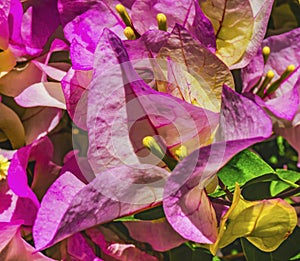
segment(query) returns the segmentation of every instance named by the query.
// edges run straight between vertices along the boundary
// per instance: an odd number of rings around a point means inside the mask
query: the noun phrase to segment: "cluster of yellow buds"
[[[124,34],[128,40],[134,40],[138,38],[139,36],[138,32],[135,29],[133,25],[133,23],[125,7],[121,4],[117,4],[116,6],[116,10],[118,13],[123,22],[125,23],[126,27],[124,30]],[[158,26],[158,29],[163,31],[167,31],[167,19],[166,15],[162,13],[158,13],[156,17],[157,22]]]
[[[294,72],[296,68],[295,65],[291,64],[286,69],[276,81],[272,82],[273,77],[274,79],[275,73],[271,70],[269,70],[266,74],[263,81],[261,77],[259,81],[258,82],[253,88],[257,88],[256,94],[261,97],[264,98],[272,94],[278,89],[282,82],[286,79]],[[265,65],[269,57],[271,51],[269,47],[265,46],[262,51],[264,62]]]

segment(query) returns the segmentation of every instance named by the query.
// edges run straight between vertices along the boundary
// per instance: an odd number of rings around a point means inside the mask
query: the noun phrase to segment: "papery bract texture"
[[[220,111],[221,96],[223,84],[225,84],[233,88],[234,84],[232,76],[229,70],[225,64],[213,54],[203,45],[198,42],[180,25],[176,25],[166,44],[161,48],[157,58],[171,59],[176,65],[178,71],[172,73],[174,78],[170,82],[176,84],[190,93],[191,98],[191,102],[195,100],[199,106],[216,112]],[[187,72],[192,76],[188,77]],[[182,90],[181,93],[185,93]]]
[[[148,151],[142,143],[142,139],[147,136],[159,136],[164,140],[167,153],[184,143],[190,152],[209,141],[218,123],[219,118],[218,114],[205,109],[194,106],[182,100],[167,94],[154,90],[145,83],[133,69],[121,40],[109,30],[105,30],[99,42],[96,53],[95,65],[94,76],[89,89],[88,123],[90,147],[88,152],[90,164],[97,174],[103,169],[120,164],[137,164],[142,162],[151,163],[159,163]]]
[[[14,193],[12,191],[9,187],[7,183],[7,180],[1,180],[0,183],[0,196],[1,200],[0,205],[0,214],[1,212],[0,218],[0,222],[9,222],[12,220],[15,210],[18,199],[17,195]]]
[[[62,80],[62,87],[66,102],[67,109],[69,114],[77,126],[85,130],[87,129],[87,121],[86,117],[88,104],[87,103],[88,87],[90,82],[92,78],[92,70],[86,71],[75,70],[71,68],[66,75]]]
[[[49,258],[38,252],[29,244],[21,237],[20,230],[20,224],[16,222],[17,223],[10,223],[0,222],[0,230],[1,230],[0,234],[1,238],[0,249],[0,256],[1,260],[28,261],[54,261],[54,259]]]
[[[165,45],[169,37],[169,33],[159,30],[149,30],[139,38],[133,41],[124,41],[124,45],[126,49],[129,56],[130,60],[138,59],[155,58],[161,48],[161,47]]]
[[[88,70],[92,68],[93,55],[97,45],[100,35],[106,26],[123,37],[123,29],[125,26],[121,19],[117,15],[114,9],[115,7],[106,3],[103,1],[84,1],[80,0],[76,1],[64,0],[60,0],[58,4],[60,15],[64,29],[65,36],[71,45],[70,50],[70,54],[72,62],[72,68],[80,70]]]
[[[113,230],[100,226],[101,227],[88,229],[86,232],[89,236],[93,242],[99,246],[103,252],[103,258],[108,261],[116,261],[114,260],[129,261],[141,260],[150,261],[158,261],[158,258],[147,253],[139,249],[138,247],[131,243],[127,243],[124,239],[120,238]]]
[[[44,82],[42,83],[38,83],[30,86],[26,89],[19,95],[15,97],[15,101],[21,106],[26,107],[45,106],[49,107],[53,107],[62,109],[66,109],[65,101],[60,83],[50,82]]]
[[[195,0],[195,15],[193,23],[191,28],[189,29],[193,32],[197,39],[211,51],[214,53],[216,50],[216,39],[213,26],[209,19],[205,16],[199,5],[197,0]]]
[[[164,13],[167,18],[167,24],[169,33],[172,30],[176,23],[180,24],[185,27],[186,26],[193,23],[194,13],[195,13],[193,0],[179,1],[156,0],[152,1],[144,0],[136,0],[132,7],[132,18],[133,24],[139,33],[143,34],[150,29],[158,29],[157,24],[156,15],[159,13]],[[145,12],[147,14],[145,17]]]
[[[299,54],[300,46],[299,42],[300,36],[300,29],[296,29],[283,34],[270,37],[265,39],[262,44],[262,49],[265,45],[269,47],[271,51],[265,66],[263,59],[262,51],[260,49],[257,54],[249,64],[249,65],[242,70],[242,76],[244,84],[244,92],[249,92],[255,85],[259,81],[260,77],[264,77],[269,70],[273,71],[275,75],[273,82],[280,78],[289,65],[294,65],[296,69],[284,80],[275,92],[262,100],[258,97],[255,97],[257,103],[271,111],[275,116],[281,119],[292,120],[296,113],[299,103],[300,69],[300,59]],[[285,106],[288,102],[289,106]]]
[[[176,247],[187,241],[177,233],[176,233],[164,217],[160,219],[154,220],[127,221],[123,223],[127,228],[131,237],[141,242],[145,242],[150,244],[154,250],[164,252]]]
[[[76,233],[68,239],[67,244],[68,254],[77,260],[82,261],[103,261],[103,259],[98,258],[95,254],[92,248],[87,242],[83,235],[79,233]]]
[[[224,85],[222,100],[221,117],[220,121],[219,132],[216,136],[216,142],[193,152],[177,165],[168,179],[165,189],[163,204],[165,213],[169,222],[176,231],[185,238],[196,242],[205,243],[213,243],[217,238],[217,225],[215,212],[208,198],[204,189],[211,179],[216,173],[230,158],[243,149],[270,136],[272,131],[272,125],[271,121],[261,108],[254,103],[246,98],[236,93]]]
[[[52,182],[57,178],[58,170],[55,166],[51,161],[53,154],[53,147],[51,142],[48,137],[46,137],[30,145],[23,147],[16,152],[11,160],[10,167],[8,171],[8,177],[7,177],[9,186],[15,194],[21,197],[27,198],[31,200],[35,205],[38,208],[40,204],[37,197],[41,198]],[[26,172],[29,161],[34,159],[36,161],[33,179],[31,186],[31,188],[28,184],[27,172]],[[34,189],[35,193],[31,190]]]
[[[121,216],[128,215],[139,210],[153,205],[162,200],[163,187],[165,180],[168,175],[167,171],[158,167],[154,167],[142,170],[137,167],[129,167],[124,165],[122,166],[113,168],[101,173],[90,183],[86,185],[77,179],[73,174],[66,172],[50,187],[43,199],[33,230],[33,235],[36,247],[39,249],[47,247],[77,232],[112,220]]]
[[[29,5],[24,13],[22,21],[21,34],[27,52],[32,55],[37,55],[35,54],[40,53],[51,36],[60,24],[59,15],[57,8],[57,0],[47,0],[43,1],[31,1]]]
[[[254,26],[252,35],[244,54],[238,62],[230,66],[230,69],[235,69],[242,68],[249,64],[249,63],[253,58],[256,54],[261,44],[261,43],[265,36],[269,19],[272,9],[274,0],[268,0],[264,1],[256,0],[249,0],[253,12],[254,20]]]

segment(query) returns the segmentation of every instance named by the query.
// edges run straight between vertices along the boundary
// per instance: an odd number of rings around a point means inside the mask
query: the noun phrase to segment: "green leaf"
[[[140,221],[140,219],[137,219],[133,216],[135,215],[130,215],[132,216],[127,216],[123,217],[113,220],[115,222],[119,222],[120,221],[124,222],[129,221]]]
[[[251,200],[256,200],[268,198],[273,197],[286,189],[290,187],[296,188],[300,186],[294,183],[294,182],[300,179],[300,176],[298,172],[287,170],[277,169],[276,173],[264,175],[251,180],[246,183],[243,188],[243,195],[246,199]]]
[[[272,181],[280,181],[280,178],[274,173],[270,174],[266,174],[248,181],[243,187],[242,194],[244,198],[251,201],[254,200],[262,200],[267,198],[271,198],[272,196],[270,192],[270,186]]]
[[[261,251],[244,238],[241,239],[241,241],[244,253],[245,256],[248,261],[271,261],[294,260],[298,260],[300,259],[295,259],[300,252],[300,228],[296,227],[293,232],[279,247],[279,248],[274,251],[269,253]]]
[[[143,220],[156,220],[165,217],[165,215],[163,209],[161,205],[148,209],[147,209],[143,211],[129,216],[125,216],[114,220],[116,222],[120,221],[124,222],[129,221],[135,221],[137,222]]]
[[[153,208],[152,208],[136,214],[133,216],[137,219],[146,220],[153,220],[161,218],[166,216],[165,215],[162,206],[157,206]]]
[[[300,173],[295,171],[289,170],[280,169],[276,169],[276,173],[280,179],[276,181],[275,180],[271,182],[270,188],[270,192],[272,196],[274,196],[282,192],[290,187],[298,187],[298,185],[294,183],[300,180]]]
[[[289,259],[292,260],[299,260],[300,258],[300,253],[295,256]]]
[[[218,176],[222,181],[228,188],[234,188],[236,181],[241,187],[247,182],[253,179],[269,173],[274,173],[274,170],[263,160],[256,154],[248,150],[244,150],[238,154],[224,167],[219,171]]]
[[[191,245],[187,246],[186,244],[181,245],[181,246],[168,251],[169,255],[169,260],[172,261],[180,261],[184,260],[199,261],[199,260],[204,261],[220,260],[221,259],[216,259],[211,255],[210,251],[204,248],[200,247],[192,248]]]
[[[266,174],[259,177],[253,179],[247,182],[244,186],[245,187],[258,183],[266,182],[277,181],[282,181],[279,176],[275,173],[269,173],[271,174]]]
[[[193,251],[190,248],[190,247],[184,244],[179,247],[173,249],[169,251],[168,250],[169,256],[169,260],[172,261],[190,260],[192,259],[192,255]]]
[[[248,150],[244,150],[231,159],[217,174],[221,181],[227,186],[230,191],[234,190],[236,181],[240,186],[244,185],[251,180],[269,173],[275,173],[273,169],[264,161],[256,154]],[[226,194],[219,189],[214,193],[210,194],[210,196],[217,197]]]
[[[214,258],[211,254],[209,250],[202,248],[198,248],[194,250],[192,254],[192,261],[197,261],[201,260],[206,261],[217,260],[221,260],[219,259],[214,259]]]

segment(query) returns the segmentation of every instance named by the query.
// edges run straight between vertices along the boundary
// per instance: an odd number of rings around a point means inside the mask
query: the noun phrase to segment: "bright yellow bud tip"
[[[167,165],[170,170],[173,170],[175,167],[177,163],[177,161],[171,157],[169,157],[166,153],[161,147],[155,139],[156,138],[149,136],[147,136],[143,138],[142,142],[143,146],[150,150],[151,153],[160,159]]]
[[[265,46],[262,51],[264,56],[265,54],[266,56],[269,55],[271,51],[269,47],[267,46]]]
[[[124,30],[124,34],[128,40],[135,40],[136,38],[136,36],[133,29],[131,27],[127,26]]]
[[[167,20],[167,18],[165,14],[161,13],[160,13],[158,14],[157,15],[157,21],[160,23],[165,23]]]
[[[10,163],[8,160],[9,159],[7,159],[1,155],[0,156],[0,181],[6,179],[7,174]]]
[[[156,142],[153,137],[149,136],[145,136],[147,137],[144,137],[142,142],[144,147],[149,148],[150,148],[151,144],[154,142]]]
[[[116,6],[116,10],[119,14],[122,13],[127,13],[126,8],[121,4],[117,4]]]
[[[131,26],[132,28],[132,23],[127,11],[125,7],[121,4],[117,4],[116,6],[116,10],[119,14],[121,18],[125,24],[127,26]]]
[[[188,154],[188,152],[186,146],[183,146],[183,145],[179,147],[175,152],[175,154],[178,158],[180,160],[184,159]]]
[[[292,64],[287,67],[286,71],[290,73],[294,71],[296,69],[295,65]]]
[[[150,136],[146,136],[142,141],[144,147],[145,147],[151,151],[151,153],[161,159],[163,159],[165,157],[165,153],[161,148],[160,146],[154,138]]]
[[[162,149],[161,148],[155,139],[156,138],[154,138],[150,136],[145,136],[147,137],[143,138],[143,142],[142,140],[144,147],[145,147],[151,150],[151,152],[154,148],[157,151],[161,151],[162,153]],[[164,156],[164,153],[163,154]]]
[[[267,78],[272,79],[275,75],[273,71],[271,70],[269,70],[266,75]]]
[[[271,51],[269,47],[267,46],[265,46],[262,51],[263,55],[264,63],[265,65],[267,61]]]
[[[261,97],[265,96],[264,95],[265,90],[267,86],[268,86],[275,75],[273,71],[271,70],[269,70],[266,75],[264,80],[262,84],[260,85],[256,94]]]
[[[160,14],[157,14],[156,18],[158,23],[158,29],[160,30],[167,31],[167,18],[165,14],[162,13],[158,13]]]
[[[269,95],[273,93],[278,89],[282,82],[292,74],[296,68],[295,69],[295,65],[291,64],[286,69],[282,74],[279,79],[272,83],[268,89],[266,93],[266,95]]]

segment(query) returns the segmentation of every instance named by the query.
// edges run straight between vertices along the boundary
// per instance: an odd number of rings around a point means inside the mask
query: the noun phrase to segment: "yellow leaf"
[[[160,51],[158,57],[158,58],[169,59],[168,70],[168,93],[183,99],[188,102],[203,108],[216,112],[220,112],[222,89],[224,84],[234,89],[234,83],[233,78],[229,69],[219,58],[197,42],[188,32],[177,25],[174,29],[168,41]],[[173,86],[169,85],[171,81]],[[170,74],[172,79],[170,81]]]
[[[217,249],[222,248],[234,241],[236,238],[244,237],[262,251],[270,252],[275,250],[293,231],[297,223],[297,215],[294,208],[285,201],[281,199],[274,199],[258,201],[248,201],[243,199],[239,186],[237,184],[236,186],[232,205],[226,214],[221,219],[218,238],[215,244],[211,245],[210,249],[213,254],[216,254]]]
[[[199,3],[205,15],[209,18],[213,25],[216,37],[217,50],[216,53],[219,58],[229,67],[239,61],[245,52],[252,36],[254,25],[254,18],[251,6],[248,0],[200,0]]]

